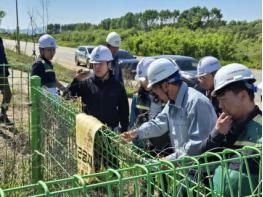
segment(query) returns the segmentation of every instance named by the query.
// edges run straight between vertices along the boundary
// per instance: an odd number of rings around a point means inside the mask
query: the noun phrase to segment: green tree
[[[209,27],[215,27],[217,28],[221,26],[226,24],[226,22],[222,20],[223,14],[222,14],[220,9],[216,8],[212,8],[210,12],[206,7],[200,8],[202,7],[196,6],[198,7],[193,7],[190,9],[183,11],[178,18],[179,24],[181,27],[185,26],[192,30],[194,30],[198,28]]]
[[[170,18],[172,19],[172,23],[174,24],[177,23],[178,19],[178,18],[180,15],[180,11],[179,10],[175,10],[172,12],[170,12]]]
[[[151,27],[155,26],[159,18],[159,15],[157,11],[155,10],[145,10],[147,11],[143,12],[142,17],[143,26],[145,31],[148,31],[150,27]]]
[[[226,24],[226,23],[227,22],[222,20],[223,16],[223,14],[222,14],[220,9],[216,8],[212,8],[209,15],[208,25],[209,27],[213,27],[216,28]]]
[[[162,27],[163,24],[167,24],[168,20],[171,16],[171,12],[167,9],[168,10],[161,10],[159,13],[160,24]]]
[[[101,27],[106,30],[109,30],[111,26],[111,19],[109,18],[105,18],[107,19],[102,20],[100,24],[98,25]]]
[[[5,17],[6,13],[2,10],[0,10],[0,24],[1,26],[2,19]]]
[[[203,19],[205,16],[205,12],[206,8],[202,8],[198,6],[187,10],[183,11],[180,15],[178,19],[178,21],[181,26],[185,26],[192,30],[194,30],[198,28],[203,26]]]
[[[135,22],[136,23],[134,14],[130,12],[128,12],[125,16],[121,18],[123,21],[121,27],[125,29],[127,28],[131,28],[135,26]]]
[[[60,24],[54,24],[53,33],[55,34],[60,33]]]
[[[53,26],[55,25],[51,24],[48,24],[47,27],[47,32],[48,34],[52,34],[53,32]]]

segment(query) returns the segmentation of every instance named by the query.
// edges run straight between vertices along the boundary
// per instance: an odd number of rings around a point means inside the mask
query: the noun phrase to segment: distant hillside
[[[134,28],[126,29],[111,29],[110,31],[117,31],[122,36],[122,48],[129,50],[134,54],[142,56],[146,56],[162,54],[173,54],[188,55],[196,58],[200,58],[207,55],[212,55],[219,58],[223,64],[231,62],[239,62],[245,64],[250,67],[257,68],[261,68],[262,40],[262,35],[261,31],[262,21],[260,20],[250,22],[233,22],[218,28],[199,28],[195,30],[191,30],[185,27],[178,28],[170,26],[165,26],[153,29],[149,31],[138,30]],[[75,47],[82,45],[96,45],[105,43],[105,39],[109,31],[103,29],[95,29],[83,32],[77,31],[68,31],[57,34],[54,35],[60,45]]]
[[[180,10],[163,10],[159,11],[155,10],[145,10],[144,12],[136,13],[129,12],[123,16],[119,18],[107,18],[101,21],[98,25],[94,25],[90,23],[81,23],[61,25],[62,24],[49,24],[46,30],[50,33],[59,33],[65,31],[85,31],[96,28],[107,30],[114,29],[126,29],[135,28],[138,30],[148,31],[153,28],[167,26],[186,27],[192,30],[199,28],[203,28],[212,27],[212,28],[221,26],[226,24],[226,21],[223,20],[223,15],[220,9],[216,8],[209,10],[205,7],[201,7],[197,6],[184,11],[180,13]]]

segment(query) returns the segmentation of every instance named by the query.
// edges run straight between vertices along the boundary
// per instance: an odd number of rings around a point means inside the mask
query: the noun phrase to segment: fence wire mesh
[[[0,92],[1,90],[0,99],[1,103],[0,126],[0,187],[8,187],[23,184],[27,184],[31,182],[30,172],[31,168],[30,133],[30,101],[29,90],[30,76],[28,72],[23,72],[22,69],[28,66],[24,65],[8,65],[0,64]],[[5,71],[8,66],[10,75]]]
[[[54,180],[45,182],[41,181],[35,184],[14,188],[4,190],[0,191],[2,196],[14,196],[22,193],[37,196],[128,196],[170,196],[168,197],[182,196],[262,196],[261,179],[262,181],[261,173],[262,169],[261,158],[262,151],[261,147],[245,147],[238,150],[225,149],[224,151],[216,153],[208,152],[200,156],[192,157],[186,156],[174,161],[159,161],[154,163],[142,165],[137,163],[131,167],[124,168],[116,170],[111,169],[101,172],[83,176],[74,175],[68,178],[58,180]],[[232,192],[222,189],[219,191],[215,190],[215,171],[220,167],[224,171],[219,182],[223,183],[224,187],[230,190],[237,189]],[[245,173],[247,177],[237,176],[237,183],[229,182],[232,175],[229,171],[231,164],[241,164],[235,171],[240,174]],[[252,167],[251,161],[258,162],[256,166]],[[257,178],[255,182],[252,182],[256,171]],[[93,182],[89,183],[85,182],[92,177]],[[248,188],[248,193],[244,193],[243,188]],[[238,188],[233,188],[232,185],[238,185]]]
[[[77,173],[77,152],[75,131],[76,127],[76,116],[81,110],[73,103],[51,95],[43,88],[38,85],[31,83],[32,105],[32,124],[30,121],[29,96],[29,75],[22,72],[12,71],[10,85],[13,96],[8,112],[8,116],[15,124],[13,132],[4,130],[1,132],[11,132],[11,140],[3,140],[0,147],[6,151],[1,151],[1,188],[11,188],[0,190],[1,196],[104,196],[241,196],[245,192],[249,195],[260,196],[262,192],[261,183],[262,179],[261,174],[261,148],[245,147],[237,151],[227,149],[218,153],[206,153],[202,156],[192,157],[183,157],[173,162],[160,161],[136,146],[123,142],[118,135],[106,128],[102,128],[96,135],[94,153],[96,173],[79,177]],[[237,182],[239,187],[235,188],[231,183],[232,171],[227,170],[236,165]],[[28,184],[31,180],[30,171],[32,170],[33,184],[15,188],[18,184]],[[30,135],[30,124],[32,131],[32,154],[29,149]],[[214,172],[218,172],[223,176],[215,178]],[[30,168],[32,156],[32,169]],[[91,182],[87,183],[86,180],[92,180]],[[248,190],[243,191],[244,187]],[[218,183],[214,184],[216,179]]]
[[[32,88],[32,117],[39,117],[36,123],[32,121],[32,128],[37,128],[40,135],[35,139],[38,140],[34,149],[34,154],[40,161],[33,164],[38,166],[34,166],[33,171],[36,167],[40,169],[40,174],[37,180],[41,179],[44,180],[50,180],[56,178],[64,178],[77,173],[77,160],[78,158],[75,132],[76,128],[76,115],[81,112],[80,107],[77,107],[76,102],[71,102],[63,100],[62,98],[50,95],[45,89],[38,86]],[[136,163],[145,163],[149,159],[154,159],[151,156],[142,150],[131,144],[126,144],[120,139],[118,134],[113,132],[106,127],[104,127],[97,132],[95,139],[94,157],[95,159],[95,170],[98,172],[110,168],[117,169],[121,167],[125,167],[130,166]],[[35,138],[31,140],[34,141]]]
[[[52,96],[42,89],[39,89],[40,98],[39,101],[40,108],[39,112],[40,120],[40,132],[41,136],[40,147],[40,154],[43,160],[42,164],[43,170],[44,180],[48,180],[59,177],[67,177],[72,174],[76,173],[76,154],[75,131],[75,116],[79,109],[73,107],[70,103],[65,102],[58,97],[54,97]]]

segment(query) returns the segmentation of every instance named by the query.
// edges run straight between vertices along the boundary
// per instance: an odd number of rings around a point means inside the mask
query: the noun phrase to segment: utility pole
[[[44,0],[41,0],[42,10],[42,14],[43,28],[43,33],[47,32],[45,30],[45,4]]]
[[[33,43],[33,54],[32,55],[35,61],[36,56],[35,43],[34,36],[35,32],[34,34],[35,31],[33,25],[33,15],[30,15],[29,13],[30,18],[31,28],[31,34],[33,35],[31,35]]]
[[[47,32],[47,28],[49,19],[49,15],[48,10],[49,2],[50,1],[46,0],[45,4],[46,2],[46,34]]]
[[[17,53],[20,54],[20,45],[19,32],[19,28],[18,13],[18,4],[17,0],[16,1],[16,19],[17,25],[16,32],[17,46],[16,44],[17,49]]]

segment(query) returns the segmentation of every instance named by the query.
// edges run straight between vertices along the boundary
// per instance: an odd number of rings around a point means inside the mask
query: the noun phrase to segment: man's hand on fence
[[[136,129],[133,129],[133,130],[125,132],[120,135],[123,140],[127,142],[129,142],[135,139],[138,135],[138,133]]]

